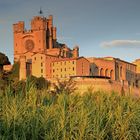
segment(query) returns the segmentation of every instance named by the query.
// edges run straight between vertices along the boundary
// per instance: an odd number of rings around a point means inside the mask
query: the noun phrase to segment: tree
[[[16,80],[16,82],[19,78],[19,69],[20,65],[19,62],[15,62],[17,63],[14,63],[11,71],[9,74],[9,79],[12,80]]]
[[[40,77],[38,78],[34,76],[31,76],[27,78],[31,79],[30,80],[31,83],[32,81],[34,85],[37,89],[41,90],[42,89],[48,89],[50,85],[50,82],[45,79],[46,78]]]
[[[1,73],[3,69],[3,65],[7,65],[11,63],[10,62],[7,56],[4,54],[0,52],[0,71]]]
[[[52,93],[57,94],[59,94],[64,93],[69,94],[73,93],[76,89],[75,84],[75,80],[74,82],[72,78],[70,78],[70,79],[62,81],[61,82],[58,78],[57,81],[58,82],[54,83],[53,84],[54,91],[53,89]]]

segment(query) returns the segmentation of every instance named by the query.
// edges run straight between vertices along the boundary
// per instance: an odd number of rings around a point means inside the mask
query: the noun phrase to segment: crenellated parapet
[[[19,21],[18,23],[14,24],[13,25],[13,32],[16,33],[24,32],[25,28],[24,21]]]

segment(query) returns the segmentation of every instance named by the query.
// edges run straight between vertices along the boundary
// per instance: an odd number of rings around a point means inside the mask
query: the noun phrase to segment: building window
[[[104,69],[102,67],[100,70],[100,76],[104,76]]]
[[[43,73],[43,69],[41,69],[41,73]]]
[[[122,65],[120,68],[120,77],[122,77]]]
[[[108,69],[106,69],[105,72],[105,77],[108,77]]]
[[[112,69],[110,72],[110,77],[112,81],[113,79],[113,77],[114,73]]]
[[[53,71],[54,72],[55,72],[54,68]]]
[[[43,63],[41,63],[41,68],[43,65]]]
[[[90,74],[91,72],[91,67],[90,69]]]
[[[66,67],[65,70],[66,72]]]
[[[34,60],[36,60],[36,57],[34,57]]]
[[[61,71],[62,73],[62,69],[61,67]]]
[[[73,63],[74,65],[74,60]]]
[[[74,72],[74,68],[73,66],[73,70]]]
[[[42,55],[41,58],[42,60]]]

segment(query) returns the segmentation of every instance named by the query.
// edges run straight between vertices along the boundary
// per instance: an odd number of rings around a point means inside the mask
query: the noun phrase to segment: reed
[[[81,96],[75,93],[71,94],[64,93],[52,95],[46,90],[38,90],[30,83],[26,84],[26,89],[24,95],[22,95],[22,91],[18,94],[13,95],[12,91],[10,87],[6,90],[4,94],[1,94],[0,99],[0,139],[5,140],[69,140],[105,140],[136,140],[140,139],[140,100],[132,97],[126,96],[119,96],[114,93],[110,94],[99,91],[100,92],[88,92]]]

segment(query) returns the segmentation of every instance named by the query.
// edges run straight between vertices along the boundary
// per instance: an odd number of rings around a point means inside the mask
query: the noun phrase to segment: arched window
[[[98,76],[99,75],[99,71],[98,67],[95,67],[94,76]]]
[[[116,72],[116,80],[119,80],[120,74],[120,72],[118,64],[117,63],[115,74]]]
[[[100,76],[104,76],[104,71],[102,67],[100,70]]]
[[[122,65],[120,68],[120,77],[122,77]]]
[[[112,69],[110,72],[110,77],[113,81],[113,75],[114,73]]]
[[[106,69],[105,72],[105,76],[108,77],[109,76],[108,73],[108,69]]]

